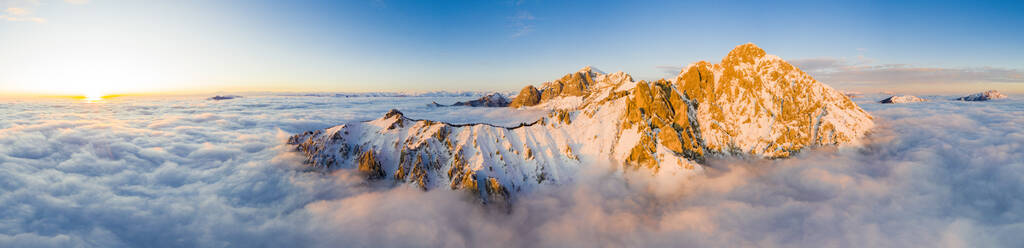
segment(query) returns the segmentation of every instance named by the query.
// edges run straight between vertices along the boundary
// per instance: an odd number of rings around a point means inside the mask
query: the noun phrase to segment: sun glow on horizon
[[[105,96],[104,94],[97,92],[93,91],[95,92],[90,92],[85,94],[84,96],[84,100],[86,101],[93,102],[103,100],[103,99]]]

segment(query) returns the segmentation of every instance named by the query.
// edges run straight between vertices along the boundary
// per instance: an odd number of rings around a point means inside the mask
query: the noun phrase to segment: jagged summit
[[[597,74],[606,74],[605,72],[595,67],[589,65],[580,69],[578,72],[585,72]]]
[[[576,72],[567,74],[560,79],[542,84],[540,90],[530,85],[525,87],[521,90],[519,95],[511,102],[510,106],[515,108],[527,106],[533,106],[552,99],[566,97],[576,97],[586,95],[596,83],[596,77],[605,75],[599,72],[590,66],[587,66]]]
[[[765,56],[766,52],[762,49],[753,43],[748,43],[741,45],[737,46],[727,54],[727,56],[723,58],[722,62],[723,64],[732,63],[741,63],[746,62],[750,63],[757,59]]]
[[[543,83],[539,88],[532,85],[525,86],[516,97],[508,106],[515,108],[543,105],[557,99],[551,108],[574,108],[578,106],[583,98],[589,98],[592,93],[600,91],[609,86],[617,86],[626,83],[632,83],[633,79],[630,75],[623,72],[617,72],[609,74],[591,66],[587,66],[574,73],[570,73],[557,80]]]
[[[654,173],[693,174],[703,171],[701,163],[708,158],[726,156],[781,158],[787,157],[808,147],[848,144],[855,142],[873,126],[873,119],[842,93],[816,80],[777,56],[769,55],[752,43],[735,47],[718,65],[703,61],[686,66],[674,80],[636,81],[624,72],[604,74],[589,66],[537,87],[526,85],[510,104],[514,108],[547,109],[550,113],[536,122],[515,127],[501,127],[484,124],[454,125],[435,121],[392,118],[401,115],[397,110],[389,111],[384,118],[373,121],[347,124],[294,136],[288,141],[305,154],[308,162],[320,167],[365,168],[368,177],[376,178],[380,171],[400,182],[406,182],[427,189],[445,186],[451,189],[468,189],[487,201],[508,199],[511,192],[526,191],[540,184],[556,184],[573,180],[575,172],[590,161],[620,161],[625,168],[649,170]]]

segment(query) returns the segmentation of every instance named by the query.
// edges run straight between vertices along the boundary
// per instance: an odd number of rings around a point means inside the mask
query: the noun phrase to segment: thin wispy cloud
[[[533,26],[532,21],[536,19],[530,12],[526,11],[519,11],[516,15],[512,17],[513,22],[512,26],[515,28],[515,31],[512,35],[513,38],[522,36],[527,34],[533,31]]]
[[[4,11],[8,14],[16,16],[20,16],[27,15],[29,12],[26,10],[22,8],[17,8],[11,7],[13,8],[8,8]]]
[[[663,65],[659,65],[654,67],[668,76],[670,77],[674,77],[676,76],[680,73],[683,68],[683,66]]]
[[[23,22],[46,23],[48,19],[36,15],[35,10],[43,4],[38,0],[16,0],[12,1],[0,1],[0,8],[4,8],[0,12],[0,20],[15,22]],[[90,3],[90,0],[63,0],[66,3],[78,5]]]
[[[13,22],[26,22],[45,23],[46,19],[38,17],[26,17],[20,16],[4,15],[0,15],[0,19]]]
[[[32,11],[26,8],[16,7],[10,7],[3,10],[4,15],[0,15],[0,19],[8,21],[17,22],[27,21],[41,23],[45,22],[46,20],[38,17],[32,16]]]

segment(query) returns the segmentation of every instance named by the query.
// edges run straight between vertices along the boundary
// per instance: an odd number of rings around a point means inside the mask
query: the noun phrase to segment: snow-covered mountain
[[[989,91],[977,93],[970,95],[958,98],[955,100],[966,101],[987,101],[989,100],[1006,98],[1009,97],[995,90],[989,90]]]
[[[479,98],[479,99],[463,102],[456,102],[451,106],[460,106],[483,107],[507,107],[510,103],[510,101],[500,93],[492,93]]]
[[[768,55],[752,43],[735,47],[718,65],[702,61],[685,67],[674,80],[636,81],[624,72],[607,74],[588,67],[537,87],[527,85],[512,101],[510,107],[549,110],[549,115],[534,122],[512,127],[504,127],[487,124],[451,124],[428,120],[409,119],[396,109],[375,120],[346,124],[296,135],[289,139],[313,166],[321,168],[355,168],[372,178],[388,178],[426,189],[440,188],[465,189],[478,194],[486,201],[505,201],[517,191],[528,191],[541,185],[571,181],[578,170],[594,161],[622,163],[625,168],[647,170],[653,173],[694,174],[703,171],[701,161],[712,156],[786,157],[807,147],[846,144],[859,140],[873,125],[872,117],[840,92],[815,80],[802,71],[776,56]]]
[[[888,104],[907,103],[918,102],[923,102],[927,101],[927,100],[911,95],[902,95],[900,96],[891,96],[887,98],[880,101],[879,102],[879,103]]]

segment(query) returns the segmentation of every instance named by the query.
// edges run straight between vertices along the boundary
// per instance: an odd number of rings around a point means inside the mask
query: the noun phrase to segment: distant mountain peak
[[[915,102],[926,102],[927,100],[921,98],[916,96],[910,95],[895,95],[879,101],[879,103],[886,104],[912,103]]]
[[[1007,98],[1008,96],[1001,93],[995,90],[988,90],[988,91],[976,93],[974,94],[958,98],[955,100],[966,101],[986,101],[990,100]]]
[[[606,74],[605,72],[595,67],[589,65],[580,69],[578,72],[586,72],[600,74]]]
[[[499,93],[495,92],[484,96],[474,100],[463,102],[457,102],[452,106],[460,106],[483,107],[506,107],[511,103],[506,97]]]

